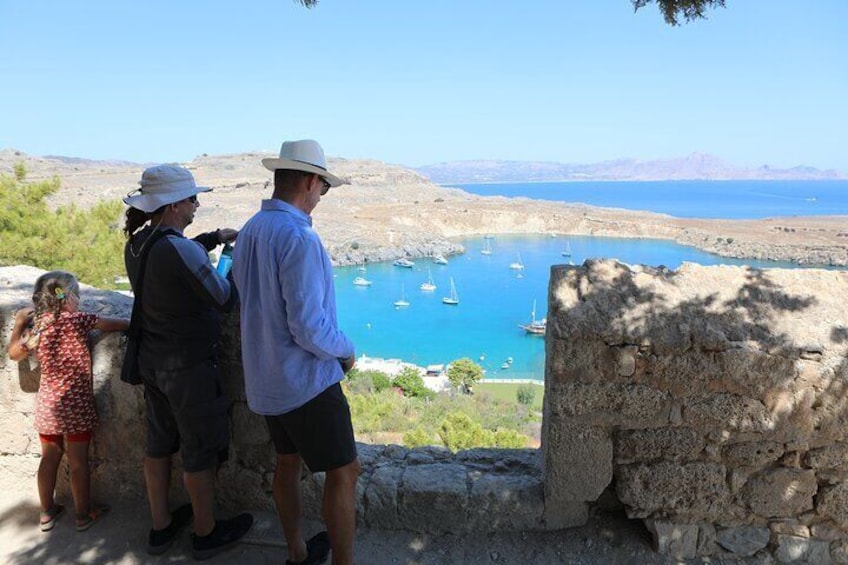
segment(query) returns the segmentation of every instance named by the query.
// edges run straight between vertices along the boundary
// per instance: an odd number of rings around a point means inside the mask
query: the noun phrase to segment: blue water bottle
[[[233,247],[230,243],[226,243],[220,255],[217,266],[217,271],[222,277],[226,277],[229,272],[232,265],[232,257]]]

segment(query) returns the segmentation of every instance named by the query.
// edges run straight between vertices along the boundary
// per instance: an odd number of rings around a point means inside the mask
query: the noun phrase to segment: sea
[[[448,257],[448,265],[438,265],[428,258],[416,259],[412,268],[396,267],[390,262],[369,264],[364,272],[357,266],[335,268],[335,282],[340,328],[354,341],[358,355],[401,360],[421,366],[444,364],[466,356],[481,365],[487,380],[544,380],[544,338],[525,333],[519,326],[547,316],[547,290],[551,266],[572,262],[577,265],[590,258],[614,258],[626,263],[677,268],[685,261],[706,265],[746,265],[759,268],[777,267],[801,268],[791,263],[728,259],[667,241],[541,234],[536,236],[499,234],[490,239],[479,237],[457,239],[467,250],[461,255]],[[666,182],[609,182],[513,183],[453,185],[474,194],[516,196],[664,213],[680,217],[730,218],[734,219],[802,215],[848,215],[848,181],[670,181]],[[459,305],[444,305],[441,298],[449,295],[452,278],[459,300]],[[418,288],[431,276],[438,289],[427,293]],[[372,282],[370,286],[355,286],[352,281],[359,275]],[[394,302],[402,298],[410,304],[406,307],[395,307]],[[492,252],[489,256],[481,253],[487,241]],[[520,261],[523,270],[509,268]]]

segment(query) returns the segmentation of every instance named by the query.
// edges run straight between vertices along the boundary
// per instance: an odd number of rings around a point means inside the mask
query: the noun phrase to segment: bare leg
[[[143,465],[147,492],[154,529],[160,530],[169,526],[171,521],[171,515],[168,505],[168,496],[170,484],[171,457],[157,458],[145,457]]]
[[[70,465],[70,481],[75,510],[77,516],[83,516],[89,513],[90,499],[90,477],[89,458],[88,458],[90,442],[68,442],[67,448],[68,458]]]
[[[300,479],[302,471],[302,460],[299,454],[290,454],[284,455],[278,454],[273,483],[273,494],[278,514],[288,546],[289,560],[295,562],[303,561],[307,556],[307,549],[301,526],[301,517],[302,507],[301,502]]]
[[[183,476],[184,484],[190,498],[194,515],[194,533],[199,536],[205,536],[211,533],[215,526],[214,511],[214,499],[215,477],[214,469],[195,472],[185,472]]]
[[[42,511],[47,511],[51,509],[54,504],[54,494],[58,470],[64,451],[61,445],[54,443],[41,441],[42,455],[38,468],[37,479],[39,497]]]
[[[353,565],[353,546],[356,522],[355,507],[355,493],[357,480],[361,470],[358,460],[354,460],[352,463],[327,472],[324,488],[323,503],[323,514],[327,527],[331,545],[334,565]]]

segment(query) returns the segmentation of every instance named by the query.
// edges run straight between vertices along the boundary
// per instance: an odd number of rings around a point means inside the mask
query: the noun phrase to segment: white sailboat
[[[433,280],[430,268],[428,266],[428,278],[426,282],[422,283],[419,287],[421,291],[430,292],[435,291],[437,287],[436,286]]]
[[[534,299],[533,308],[531,312],[531,322],[528,324],[520,324],[519,327],[523,329],[528,333],[534,335],[540,335],[544,336],[546,332],[546,318],[539,320],[536,319],[536,302]]]
[[[442,300],[443,303],[449,305],[459,305],[459,300],[458,295],[456,290],[453,278],[451,276],[450,281],[451,291],[449,297],[443,297]]]
[[[562,256],[565,257],[571,257],[572,254],[569,242],[567,240],[565,248],[562,252]]]
[[[396,308],[404,308],[409,306],[410,304],[405,297],[405,290],[402,282],[401,298],[393,303]]]
[[[372,284],[371,281],[361,276],[357,276],[359,277],[354,278],[353,283],[354,285],[359,286],[369,286]]]
[[[509,268],[515,270],[522,270],[525,268],[523,263],[521,259],[520,252],[518,252],[517,255],[517,260],[509,265]]]
[[[492,253],[491,247],[489,239],[484,239],[484,246],[480,253],[484,255],[491,255]]]

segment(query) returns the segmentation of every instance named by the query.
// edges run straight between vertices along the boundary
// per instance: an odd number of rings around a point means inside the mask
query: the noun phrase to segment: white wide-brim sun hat
[[[140,188],[131,192],[123,199],[124,203],[150,214],[165,205],[175,203],[202,192],[208,192],[213,189],[207,187],[197,186],[191,172],[177,164],[164,164],[151,167],[144,171],[140,183]]]
[[[279,157],[262,159],[262,165],[272,172],[278,169],[295,170],[316,174],[325,179],[334,188],[344,183],[341,179],[332,174],[327,170],[324,152],[318,141],[308,140],[287,141],[282,144]]]

